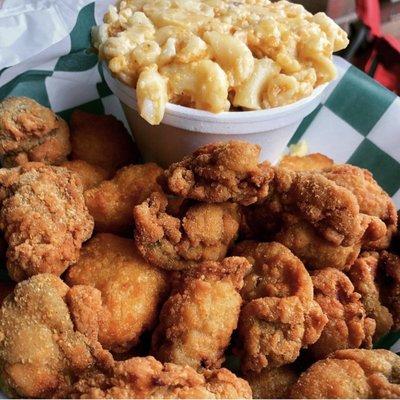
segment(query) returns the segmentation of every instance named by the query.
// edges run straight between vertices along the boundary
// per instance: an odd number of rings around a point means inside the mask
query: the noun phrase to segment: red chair
[[[355,37],[351,46],[346,54],[346,59],[351,60],[364,41],[367,40],[370,44],[368,51],[358,60],[358,66],[384,86],[400,95],[400,41],[391,35],[383,34],[381,27],[381,14],[379,0],[356,0],[356,9],[359,19],[363,25],[360,29]]]

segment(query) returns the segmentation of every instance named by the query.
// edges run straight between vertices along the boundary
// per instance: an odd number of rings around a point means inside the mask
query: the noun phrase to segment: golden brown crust
[[[64,168],[48,166],[38,163],[30,163],[21,167],[0,170],[1,197],[2,205],[0,213],[0,227],[8,244],[7,255],[7,268],[12,279],[19,281],[35,274],[47,272],[59,275],[70,265],[76,262],[82,243],[90,237],[93,229],[93,220],[90,216],[85,205],[81,185],[74,174]]]
[[[72,115],[70,123],[71,127],[71,132],[72,158],[85,161],[91,164],[99,166],[107,170],[109,174],[112,174],[121,167],[134,163],[138,161],[138,151],[129,133],[121,122],[111,115],[96,115],[79,110],[75,110]]]
[[[219,368],[224,360],[223,354],[230,341],[233,330],[236,329],[242,300],[239,291],[243,285],[243,277],[250,266],[244,258],[238,257],[225,258],[222,262],[204,262],[194,270],[182,275],[181,279],[177,282],[173,293],[164,305],[160,314],[160,322],[153,335],[152,342],[153,353],[161,361],[173,362],[182,365],[188,365],[194,368]]]
[[[335,350],[350,348],[368,347],[372,347],[372,336],[375,330],[375,322],[373,319],[366,317],[366,312],[360,300],[361,295],[354,291],[354,287],[348,277],[338,270],[330,268],[320,270],[311,272],[311,275],[314,287],[314,297],[328,318],[328,322],[324,328],[320,337],[316,343],[310,346],[310,351],[315,358],[323,358]]]
[[[93,217],[95,222],[95,230],[98,232],[109,232],[119,234],[124,234],[132,230],[134,223],[132,213],[133,208],[144,201],[152,192],[161,191],[161,187],[157,184],[157,178],[161,175],[163,170],[154,163],[147,163],[149,164],[131,165],[120,169],[111,180],[104,181],[94,188],[85,191],[85,201],[90,213]]]
[[[381,299],[383,303],[389,310],[393,317],[393,327],[396,331],[400,331],[400,256],[391,253],[386,251],[383,251],[380,256],[379,267],[381,271]]]
[[[328,179],[318,172],[295,172],[285,169],[275,168],[275,174],[274,187],[277,196],[282,207],[282,211],[291,213],[305,220],[309,223],[327,240],[338,246],[338,245],[349,246],[360,241],[365,232],[368,227],[362,215],[356,198],[349,190]]]
[[[94,360],[91,353],[91,341],[75,329],[65,300],[69,290],[68,286],[55,276],[48,274],[40,274],[20,283],[16,286],[14,293],[7,298],[0,310],[0,376],[7,386],[20,396],[25,397],[50,397],[67,386],[69,380],[93,364]]]
[[[299,376],[293,368],[285,365],[281,367],[269,369],[268,368],[264,369],[259,373],[250,372],[245,377],[249,383],[252,390],[254,400],[255,399],[287,399],[292,385],[296,382]]]
[[[393,324],[393,318],[388,309],[381,303],[380,296],[380,289],[377,282],[378,276],[378,272],[379,254],[375,252],[363,252],[355,262],[347,273],[354,287],[355,291],[361,295],[361,301],[363,304],[366,311],[366,315],[374,319],[376,323],[376,328],[373,341],[375,342],[380,338],[389,332]]]
[[[253,300],[243,306],[241,313],[238,330],[242,343],[243,348],[242,367],[243,371],[252,371],[259,372],[264,368],[278,367],[292,362],[299,356],[300,350],[303,344],[303,339],[305,331],[305,324],[304,309],[298,297],[293,296],[284,298],[270,297],[266,297]]]
[[[81,160],[73,160],[71,161],[66,161],[61,164],[62,167],[66,168],[71,171],[76,173],[79,177],[83,187],[84,192],[85,191],[92,188],[98,186],[102,182],[110,178],[109,174],[106,170],[101,167],[89,164],[85,161]]]
[[[71,150],[69,138],[69,128],[65,121],[60,118],[49,109],[41,105],[32,99],[24,97],[10,97],[0,102],[0,158],[4,167],[11,167],[25,164],[30,161],[41,162],[48,164],[59,164],[66,159]]]
[[[373,350],[349,349],[336,351],[328,359],[319,361],[312,365],[308,370],[303,373],[293,387],[290,393],[290,398],[398,398],[400,393],[400,357],[394,353],[386,350]]]
[[[76,383],[67,395],[70,398],[179,398],[211,398],[222,399],[251,398],[251,389],[246,381],[237,377],[227,369],[205,370],[200,374],[188,366],[181,366],[168,363],[162,364],[152,357],[135,357],[122,362],[116,362],[113,368],[108,371],[93,371],[82,376],[80,381]]]
[[[276,235],[274,239],[286,246],[298,257],[303,261],[307,268],[312,269],[321,269],[329,267],[335,268],[341,270],[346,270],[353,264],[360,252],[361,247],[361,243],[356,243],[349,246],[338,246],[327,240],[323,237],[308,223],[290,215],[286,215],[281,229]]]
[[[156,322],[160,304],[166,294],[168,288],[167,279],[164,272],[153,267],[143,259],[132,240],[105,233],[96,235],[83,246],[78,262],[67,271],[66,282],[71,285],[86,285],[94,287],[100,291],[100,301],[97,325],[99,340],[104,348],[117,352],[126,352],[137,343],[141,334],[146,330],[151,329]],[[89,314],[94,314],[93,307],[87,309]]]
[[[288,169],[294,171],[320,171],[326,168],[328,168],[334,165],[333,160],[326,156],[320,153],[313,153],[305,156],[301,156],[285,155],[279,163],[277,167]]]
[[[397,214],[395,205],[390,197],[378,184],[374,179],[370,171],[354,166],[346,164],[335,165],[323,171],[323,175],[337,184],[350,190],[356,197],[360,208],[360,212],[369,216],[376,217],[385,223],[387,230],[384,237],[378,240],[372,240],[364,244],[364,248],[375,249],[384,249],[389,247],[390,241],[393,234],[396,230],[397,224]]]
[[[311,278],[303,263],[287,248],[279,243],[275,242],[267,243],[261,243],[250,241],[245,241],[236,245],[232,253],[235,255],[245,257],[252,265],[252,269],[246,276],[244,282],[244,286],[240,293],[246,302],[261,297],[282,297],[297,296],[302,303],[305,309],[308,309],[313,299],[313,287]]]
[[[258,160],[260,152],[260,146],[238,141],[230,141],[225,143],[210,144],[200,148],[191,155],[186,157],[181,161],[171,165],[165,173],[168,189],[177,196],[208,202],[222,202],[231,201],[246,205],[254,203],[268,196],[269,184],[273,177],[273,171],[268,163],[259,164]]]
[[[188,207],[181,219],[174,217],[166,213],[168,202],[166,196],[160,193],[153,193],[147,201],[134,208],[135,232],[135,239],[139,249],[144,257],[152,264],[164,269],[177,270],[196,268],[199,262],[206,261],[215,261],[222,260],[238,234],[240,217],[238,205],[229,203],[212,204],[204,203],[198,203]]]

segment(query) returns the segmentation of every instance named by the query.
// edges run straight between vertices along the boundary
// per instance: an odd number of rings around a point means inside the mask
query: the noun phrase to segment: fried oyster
[[[59,164],[65,160],[71,150],[69,128],[65,121],[48,108],[41,105],[32,99],[24,97],[8,97],[0,103],[0,159],[3,167],[12,167],[25,164],[30,161],[41,162],[48,164]]]
[[[269,185],[273,177],[273,168],[266,162],[259,164],[260,147],[246,142],[236,141],[229,141],[206,145],[200,148],[191,155],[186,157],[181,161],[170,166],[165,173],[166,185],[170,192],[180,197],[215,203],[230,201],[244,205],[248,205],[264,199],[268,195]]]
[[[138,247],[144,257],[152,264],[164,269],[177,270],[196,268],[199,262],[206,261],[217,261],[223,259],[236,238],[238,233],[240,216],[238,206],[231,203],[210,204],[206,203],[196,203],[183,209],[185,213],[179,218],[167,214],[168,200],[166,196],[160,193],[153,193],[148,200],[134,208],[135,232],[135,239]]]

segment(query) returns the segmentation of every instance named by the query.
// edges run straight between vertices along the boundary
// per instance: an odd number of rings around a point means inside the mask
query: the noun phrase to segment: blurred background
[[[364,71],[389,89],[400,95],[400,0],[386,0],[382,1],[374,0],[294,0],[302,4],[313,13],[324,11],[349,33],[351,42],[349,47],[340,55]]]

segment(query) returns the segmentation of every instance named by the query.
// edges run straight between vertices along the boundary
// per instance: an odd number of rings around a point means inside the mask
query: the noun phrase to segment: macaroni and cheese
[[[93,42],[101,58],[107,61],[110,71],[122,81],[136,89],[139,111],[150,124],[159,124],[162,119],[167,101],[216,113],[233,109],[246,110],[257,110],[286,105],[310,95],[315,87],[335,78],[336,71],[331,54],[346,47],[348,43],[347,35],[336,23],[323,13],[313,15],[305,10],[303,6],[283,0],[273,3],[267,0],[120,0],[116,6],[111,6],[104,17],[104,24],[93,29]]]

